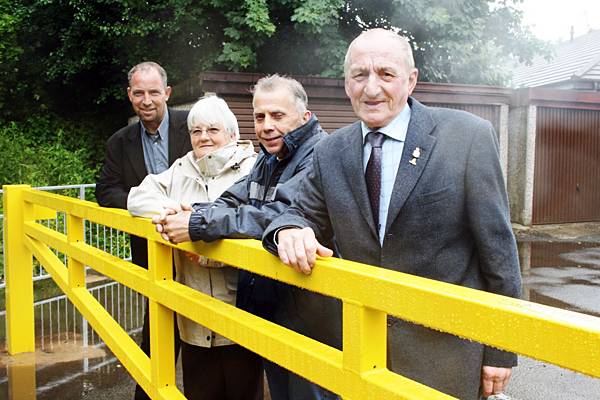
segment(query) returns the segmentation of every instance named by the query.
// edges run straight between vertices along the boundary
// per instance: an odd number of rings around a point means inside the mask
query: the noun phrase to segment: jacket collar
[[[193,151],[188,152],[187,156],[190,162],[195,165],[202,176],[208,177],[219,176],[228,169],[236,169],[247,158],[255,155],[254,149],[251,141],[247,140],[242,140],[230,143],[225,146],[198,159],[194,155]]]

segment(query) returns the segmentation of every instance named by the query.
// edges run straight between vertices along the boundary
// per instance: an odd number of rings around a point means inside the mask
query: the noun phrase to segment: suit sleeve
[[[108,140],[107,145],[106,157],[97,182],[95,192],[97,201],[100,206],[127,209],[127,199],[129,191],[123,180],[123,147],[119,140]]]
[[[294,176],[278,187],[273,201],[265,204],[259,208],[250,204],[248,176],[225,191],[214,203],[199,203],[194,205],[194,211],[190,217],[189,232],[192,240],[212,241],[222,238],[252,238],[260,240],[266,227],[289,207],[299,187],[300,183],[311,169],[312,157],[307,157],[299,166]]]
[[[489,122],[481,134],[476,135],[471,144],[466,172],[466,188],[467,210],[470,226],[475,242],[479,258],[479,264],[485,290],[494,293],[517,298],[521,296],[521,279],[516,242],[511,226],[508,205],[508,200],[498,156],[498,142],[494,131]],[[484,354],[484,365],[500,367],[511,367],[516,365],[517,358],[515,354],[488,347],[486,347]]]
[[[263,245],[265,249],[273,254],[277,255],[277,249],[274,236],[276,232],[282,228],[293,227],[301,228],[310,227],[315,233],[316,238],[322,243],[330,244],[332,237],[332,229],[327,211],[326,203],[323,195],[321,173],[318,152],[315,148],[313,155],[313,166],[305,179],[303,180],[291,206],[287,211],[274,220],[266,229],[263,236]]]

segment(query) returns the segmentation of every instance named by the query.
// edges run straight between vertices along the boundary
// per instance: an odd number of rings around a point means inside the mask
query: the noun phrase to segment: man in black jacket
[[[172,209],[153,219],[165,239],[177,243],[193,240],[211,241],[227,237],[236,237],[260,239],[266,226],[289,206],[302,180],[312,168],[312,151],[316,143],[326,136],[317,119],[307,108],[307,96],[301,84],[290,78],[273,75],[260,79],[254,88],[253,109],[255,130],[262,151],[249,175],[224,192],[222,196],[213,203],[197,203],[190,209],[177,213]],[[341,325],[325,324],[319,316],[341,311],[339,301],[270,280],[241,270],[238,284],[237,303],[239,307],[306,335],[340,348],[341,344]],[[265,365],[272,400],[303,399],[327,399],[335,396],[321,388],[267,361]],[[311,318],[303,318],[297,313],[299,309],[311,309]]]
[[[191,150],[191,143],[187,129],[187,112],[168,109],[166,103],[171,93],[171,88],[167,84],[167,76],[165,71],[159,64],[152,62],[142,62],[131,69],[128,74],[129,85],[127,92],[132,106],[140,121],[120,129],[108,139],[105,160],[96,188],[96,196],[99,206],[127,209],[127,197],[131,188],[140,184],[147,174],[157,174],[163,172],[177,159]],[[135,236],[130,237],[132,263],[148,268],[146,240]],[[140,348],[149,355],[149,328],[147,311],[145,314]],[[149,399],[139,385],[136,388],[135,399]],[[176,327],[176,343],[179,339]]]

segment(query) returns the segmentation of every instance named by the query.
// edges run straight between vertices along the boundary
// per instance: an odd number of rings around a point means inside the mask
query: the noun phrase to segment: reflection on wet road
[[[519,244],[523,277],[523,298],[530,301],[573,311],[580,312],[600,317],[600,243],[573,243],[532,242]],[[530,257],[525,257],[526,253]]]

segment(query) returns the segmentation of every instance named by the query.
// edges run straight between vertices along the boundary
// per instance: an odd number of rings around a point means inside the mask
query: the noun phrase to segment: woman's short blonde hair
[[[201,98],[194,104],[189,113],[187,120],[188,131],[192,132],[192,128],[201,124],[207,125],[222,124],[224,130],[232,136],[236,140],[240,139],[238,122],[235,116],[223,99],[215,95],[208,95]]]

